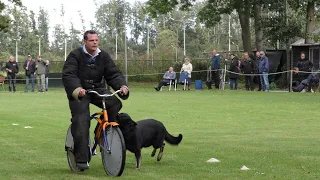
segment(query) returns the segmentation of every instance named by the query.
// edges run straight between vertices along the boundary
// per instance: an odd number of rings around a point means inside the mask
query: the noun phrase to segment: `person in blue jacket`
[[[260,51],[260,58],[261,56],[259,63],[258,70],[259,68],[260,79],[261,87],[261,91],[269,91],[269,82],[268,78],[269,68],[269,61],[264,51]]]

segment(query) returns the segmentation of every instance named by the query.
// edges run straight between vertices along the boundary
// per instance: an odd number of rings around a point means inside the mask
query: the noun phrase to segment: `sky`
[[[37,14],[39,11],[39,7],[42,7],[49,12],[50,20],[50,30],[49,35],[51,35],[53,30],[54,25],[61,23],[63,19],[60,19],[61,4],[63,4],[65,12],[65,16],[64,23],[66,30],[68,30],[70,26],[70,21],[72,21],[77,29],[81,30],[82,28],[81,21],[79,17],[79,10],[82,14],[85,22],[86,29],[90,28],[90,21],[93,22],[95,21],[95,12],[97,8],[93,0],[83,1],[85,0],[21,0],[23,5],[27,7],[28,10],[33,10]],[[133,3],[137,1],[141,1],[145,2],[147,0],[125,0],[133,4]],[[98,5],[102,3],[107,1],[100,0],[96,0]]]

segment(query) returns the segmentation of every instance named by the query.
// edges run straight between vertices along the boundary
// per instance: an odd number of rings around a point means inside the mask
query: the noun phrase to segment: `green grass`
[[[320,151],[319,94],[295,93],[272,93],[233,91],[227,91],[221,92],[204,90],[200,91],[155,92],[150,86],[141,87],[131,86],[130,98],[123,102],[122,112],[128,112],[135,121],[146,118],[154,118],[163,122],[171,134],[176,135],[181,132],[184,136],[181,144],[177,147],[166,145],[162,162],[157,162],[155,158],[150,157],[153,148],[143,149],[141,170],[135,170],[135,160],[133,154],[128,151],[125,170],[120,179],[320,179]],[[1,119],[0,156],[0,179],[16,179],[20,180],[51,179],[103,179],[107,178],[102,166],[100,155],[93,157],[88,171],[77,174],[70,172],[67,162],[64,147],[65,135],[70,122],[70,113],[64,90],[60,89],[54,89],[45,94],[16,92],[16,93],[0,92],[1,107],[0,112]],[[221,163],[207,163],[206,161],[213,157],[219,159]],[[242,165],[249,167],[250,171],[240,171]],[[95,107],[91,106],[92,112],[99,110]],[[25,129],[24,126],[32,126],[32,129]],[[18,127],[11,124],[18,123]]]

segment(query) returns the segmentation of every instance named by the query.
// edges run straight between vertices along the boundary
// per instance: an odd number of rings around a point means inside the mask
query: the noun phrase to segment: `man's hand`
[[[121,90],[121,95],[125,96],[126,95],[127,95],[129,91],[127,86],[123,86],[119,89]]]
[[[79,94],[78,96],[81,97],[85,96],[86,92],[86,90],[84,89],[80,89]]]

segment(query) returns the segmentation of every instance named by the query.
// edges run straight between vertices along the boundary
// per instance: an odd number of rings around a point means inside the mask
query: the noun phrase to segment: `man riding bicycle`
[[[83,38],[84,45],[72,51],[68,56],[63,67],[62,78],[69,103],[72,117],[71,131],[74,141],[74,154],[76,161],[77,167],[82,170],[85,170],[89,168],[89,150],[88,145],[90,122],[90,116],[89,105],[90,103],[102,108],[101,99],[92,94],[86,94],[86,90],[93,89],[102,94],[108,93],[102,79],[104,78],[108,84],[115,90],[119,89],[122,91],[120,95],[121,99],[126,100],[130,94],[124,77],[120,70],[118,69],[108,53],[98,48],[99,40],[97,32],[90,30],[85,32]],[[106,106],[108,113],[108,118],[110,121],[114,121],[122,106],[121,102],[117,97],[113,96],[106,99]]]

